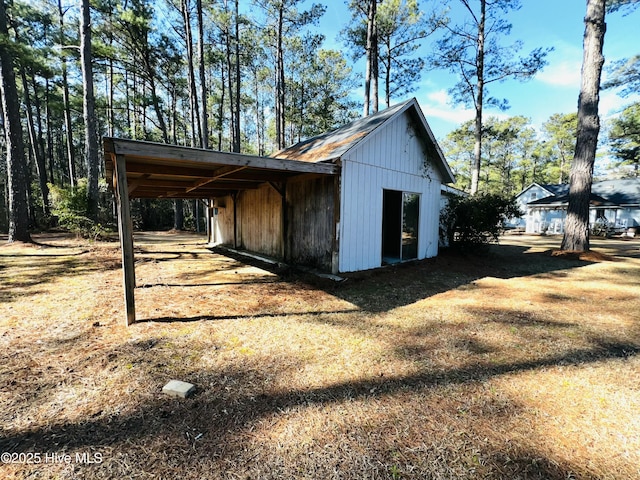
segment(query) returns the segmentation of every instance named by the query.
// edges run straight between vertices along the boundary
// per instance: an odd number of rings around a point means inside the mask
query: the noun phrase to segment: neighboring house
[[[590,200],[590,224],[593,230],[617,231],[621,232],[637,228],[640,224],[640,179],[625,179],[593,182]],[[569,188],[568,184],[550,185],[533,183],[523,190],[516,199],[525,215],[511,223],[511,226],[522,228],[528,233],[542,233],[559,234],[564,232],[564,224],[568,204]]]
[[[266,182],[258,188],[215,198],[216,213],[212,222],[216,242],[283,259],[288,262],[311,265],[336,273],[370,269],[389,263],[437,256],[441,185],[454,182],[454,177],[416,100],[412,99],[346,125],[332,132],[308,139],[274,154],[272,158],[315,163],[329,163],[339,167],[339,174],[334,176],[305,175],[291,178],[286,183]]]

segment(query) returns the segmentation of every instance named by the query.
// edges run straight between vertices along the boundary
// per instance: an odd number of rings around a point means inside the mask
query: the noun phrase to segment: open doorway
[[[418,258],[419,203],[420,194],[391,190],[383,190],[382,243],[382,264],[390,264]]]

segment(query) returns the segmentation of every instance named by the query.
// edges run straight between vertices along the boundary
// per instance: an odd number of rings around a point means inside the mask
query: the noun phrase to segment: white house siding
[[[382,214],[383,190],[388,189],[420,194],[420,202],[418,244],[418,259],[428,258],[437,255],[441,175],[429,163],[426,169],[424,148],[411,125],[407,115],[403,114],[377,131],[373,132],[366,140],[342,157],[342,174],[339,237],[339,269],[342,273],[379,267],[382,263]]]
[[[636,207],[633,208],[626,207],[618,209],[617,214],[617,219],[618,223],[626,227],[636,227],[640,225],[640,208]]]
[[[512,222],[509,226],[516,227],[525,227],[526,233],[540,233],[545,226],[545,222],[548,224],[550,220],[545,211],[544,213],[539,210],[533,210],[528,207],[527,203],[544,198],[549,197],[550,193],[538,185],[534,184],[516,197],[516,200],[521,211],[525,213],[524,217],[520,218],[517,222]]]

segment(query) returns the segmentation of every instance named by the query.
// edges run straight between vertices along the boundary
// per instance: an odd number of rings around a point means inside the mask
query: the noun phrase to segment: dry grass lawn
[[[36,235],[37,244],[0,246],[0,445],[2,478],[333,479],[640,479],[640,241],[596,240],[592,261],[550,255],[560,242],[558,237],[508,236],[481,258],[444,253],[437,259],[350,275],[341,284],[290,270],[271,270],[208,251],[200,237],[184,234],[149,233],[136,235],[137,323],[125,328],[118,243],[90,243],[60,234]],[[188,399],[167,398],[160,390],[171,378],[195,383],[197,393]]]

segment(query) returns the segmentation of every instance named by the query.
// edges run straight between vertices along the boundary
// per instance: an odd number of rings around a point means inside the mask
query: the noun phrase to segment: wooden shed
[[[437,255],[441,185],[455,180],[415,98],[380,112],[355,121],[332,132],[308,139],[268,157],[263,157],[112,138],[104,139],[106,177],[116,194],[123,261],[127,323],[134,321],[133,289],[135,285],[132,233],[129,206],[129,198],[186,198],[206,199],[208,203],[209,241],[277,258],[289,263],[312,266],[333,273],[357,271],[379,267],[383,264],[432,257]]]
[[[308,139],[275,154],[274,158],[319,164],[331,164],[339,167],[339,173],[332,178],[325,175],[308,175],[292,178],[282,185],[266,184],[257,189],[215,198],[215,211],[212,221],[213,241],[280,258],[288,262],[314,266],[334,273],[364,270],[399,261],[432,257],[437,254],[441,184],[454,182],[453,175],[415,98],[380,112],[355,121],[332,132]]]

